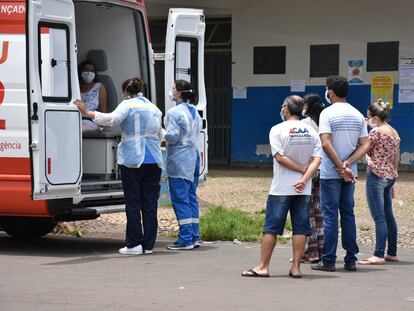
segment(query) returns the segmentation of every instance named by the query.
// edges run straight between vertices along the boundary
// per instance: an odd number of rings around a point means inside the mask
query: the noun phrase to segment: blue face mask
[[[280,116],[283,122],[286,121],[285,116],[283,112],[284,107],[282,106],[280,113]]]

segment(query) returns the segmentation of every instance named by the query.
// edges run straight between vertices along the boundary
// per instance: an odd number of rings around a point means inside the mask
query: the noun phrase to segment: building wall
[[[340,74],[347,77],[347,60],[362,59],[366,65],[366,50],[367,42],[386,41],[400,41],[400,56],[414,56],[414,41],[410,30],[414,28],[414,21],[410,16],[414,3],[408,0],[399,1],[394,4],[386,0],[373,0],[363,1],[351,0],[340,2],[323,0],[303,1],[299,0],[281,1],[271,1],[257,0],[255,5],[242,10],[234,11],[232,16],[233,28],[232,54],[233,58],[233,87],[247,87],[247,99],[233,99],[232,108],[232,163],[265,163],[271,161],[270,150],[268,146],[268,131],[275,124],[280,122],[279,111],[283,99],[290,94],[290,80],[295,79],[306,79],[306,92],[316,92],[323,96],[325,91],[324,78],[309,78],[310,44],[340,44]],[[395,83],[394,92],[394,108],[391,115],[391,123],[399,131],[402,138],[401,150],[402,154],[402,163],[414,165],[414,136],[411,130],[411,121],[414,115],[414,104],[398,104],[398,72],[384,72],[393,75]],[[286,46],[286,75],[253,75],[253,46],[273,46]],[[351,86],[348,101],[365,114],[370,101],[370,83],[372,73],[364,72],[364,85]]]
[[[233,164],[242,163],[268,163],[272,161],[268,144],[268,132],[273,125],[280,122],[279,111],[284,98],[290,94],[290,82],[294,79],[304,79],[306,83],[306,92],[316,92],[323,96],[325,91],[324,78],[309,78],[310,58],[310,44],[340,44],[340,74],[347,77],[347,60],[362,59],[366,65],[367,42],[400,41],[399,56],[414,56],[414,42],[411,31],[414,27],[414,20],[411,16],[414,4],[411,0],[399,0],[394,3],[388,0],[342,1],[315,0],[309,1],[297,0],[281,1],[264,0],[248,1],[193,1],[167,1],[147,1],[150,15],[161,8],[167,11],[168,6],[191,6],[204,8],[207,15],[232,15],[232,56],[233,60],[232,75],[232,87],[247,87],[247,99],[232,99],[232,133],[231,160]],[[414,139],[410,122],[414,115],[414,103],[398,103],[398,72],[383,72],[394,76],[394,108],[391,114],[391,123],[399,132],[402,139],[401,148],[403,164],[414,165]],[[254,46],[286,46],[286,75],[253,75],[253,50]],[[381,72],[368,73],[364,67],[364,85],[351,86],[348,100],[364,114],[370,102],[370,83],[372,74],[381,74]]]

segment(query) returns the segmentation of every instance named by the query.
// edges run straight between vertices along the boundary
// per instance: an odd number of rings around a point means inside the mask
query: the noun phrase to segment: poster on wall
[[[306,85],[306,81],[304,80],[291,80],[291,82],[290,86],[291,90],[290,90],[292,93],[297,92],[305,92]]]
[[[398,103],[414,103],[414,57],[402,57],[400,58],[399,81],[399,90]]]
[[[349,84],[362,84],[363,82],[363,64],[364,64],[363,60],[349,60],[348,63],[348,80]]]
[[[393,104],[393,90],[394,92],[393,76],[391,75],[373,75],[371,81],[371,102],[377,101],[378,99],[382,99],[383,101],[388,102],[391,106],[392,108]]]
[[[236,99],[247,99],[247,88],[245,87],[233,87],[233,98]]]

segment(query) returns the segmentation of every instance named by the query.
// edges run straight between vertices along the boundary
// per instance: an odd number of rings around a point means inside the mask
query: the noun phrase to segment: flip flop
[[[244,272],[240,275],[243,277],[252,277],[267,278],[271,276],[268,274],[260,274],[253,270],[254,269],[250,269],[246,271],[246,273]]]
[[[302,278],[301,274],[295,275],[293,274],[291,270],[289,270],[289,277],[296,278]]]
[[[384,265],[385,261],[375,261],[367,259],[363,259],[365,260],[358,261],[358,264],[363,265]]]
[[[385,261],[390,262],[399,262],[399,259],[397,258],[390,258],[386,256],[384,257]]]

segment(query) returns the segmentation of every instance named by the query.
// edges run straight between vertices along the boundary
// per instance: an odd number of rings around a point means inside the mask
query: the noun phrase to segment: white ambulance
[[[112,111],[122,100],[121,85],[124,80],[138,75],[146,82],[146,96],[156,103],[156,90],[154,72],[154,60],[165,59],[165,112],[175,104],[167,96],[175,79],[184,79],[196,86],[198,93],[197,109],[203,120],[203,128],[200,134],[199,149],[202,160],[201,179],[205,177],[207,170],[207,142],[206,97],[204,83],[204,40],[205,22],[202,10],[186,9],[171,9],[169,13],[165,55],[154,54],[151,45],[144,0],[15,0],[0,2],[0,227],[10,235],[20,237],[45,235],[53,229],[57,221],[66,221],[97,218],[100,214],[123,211],[123,192],[116,160],[116,150],[121,131],[105,129],[89,134],[81,134],[81,115],[72,100],[80,98],[80,93],[77,66],[82,60],[88,59],[95,63],[99,80],[106,88],[108,95],[108,112]]]

